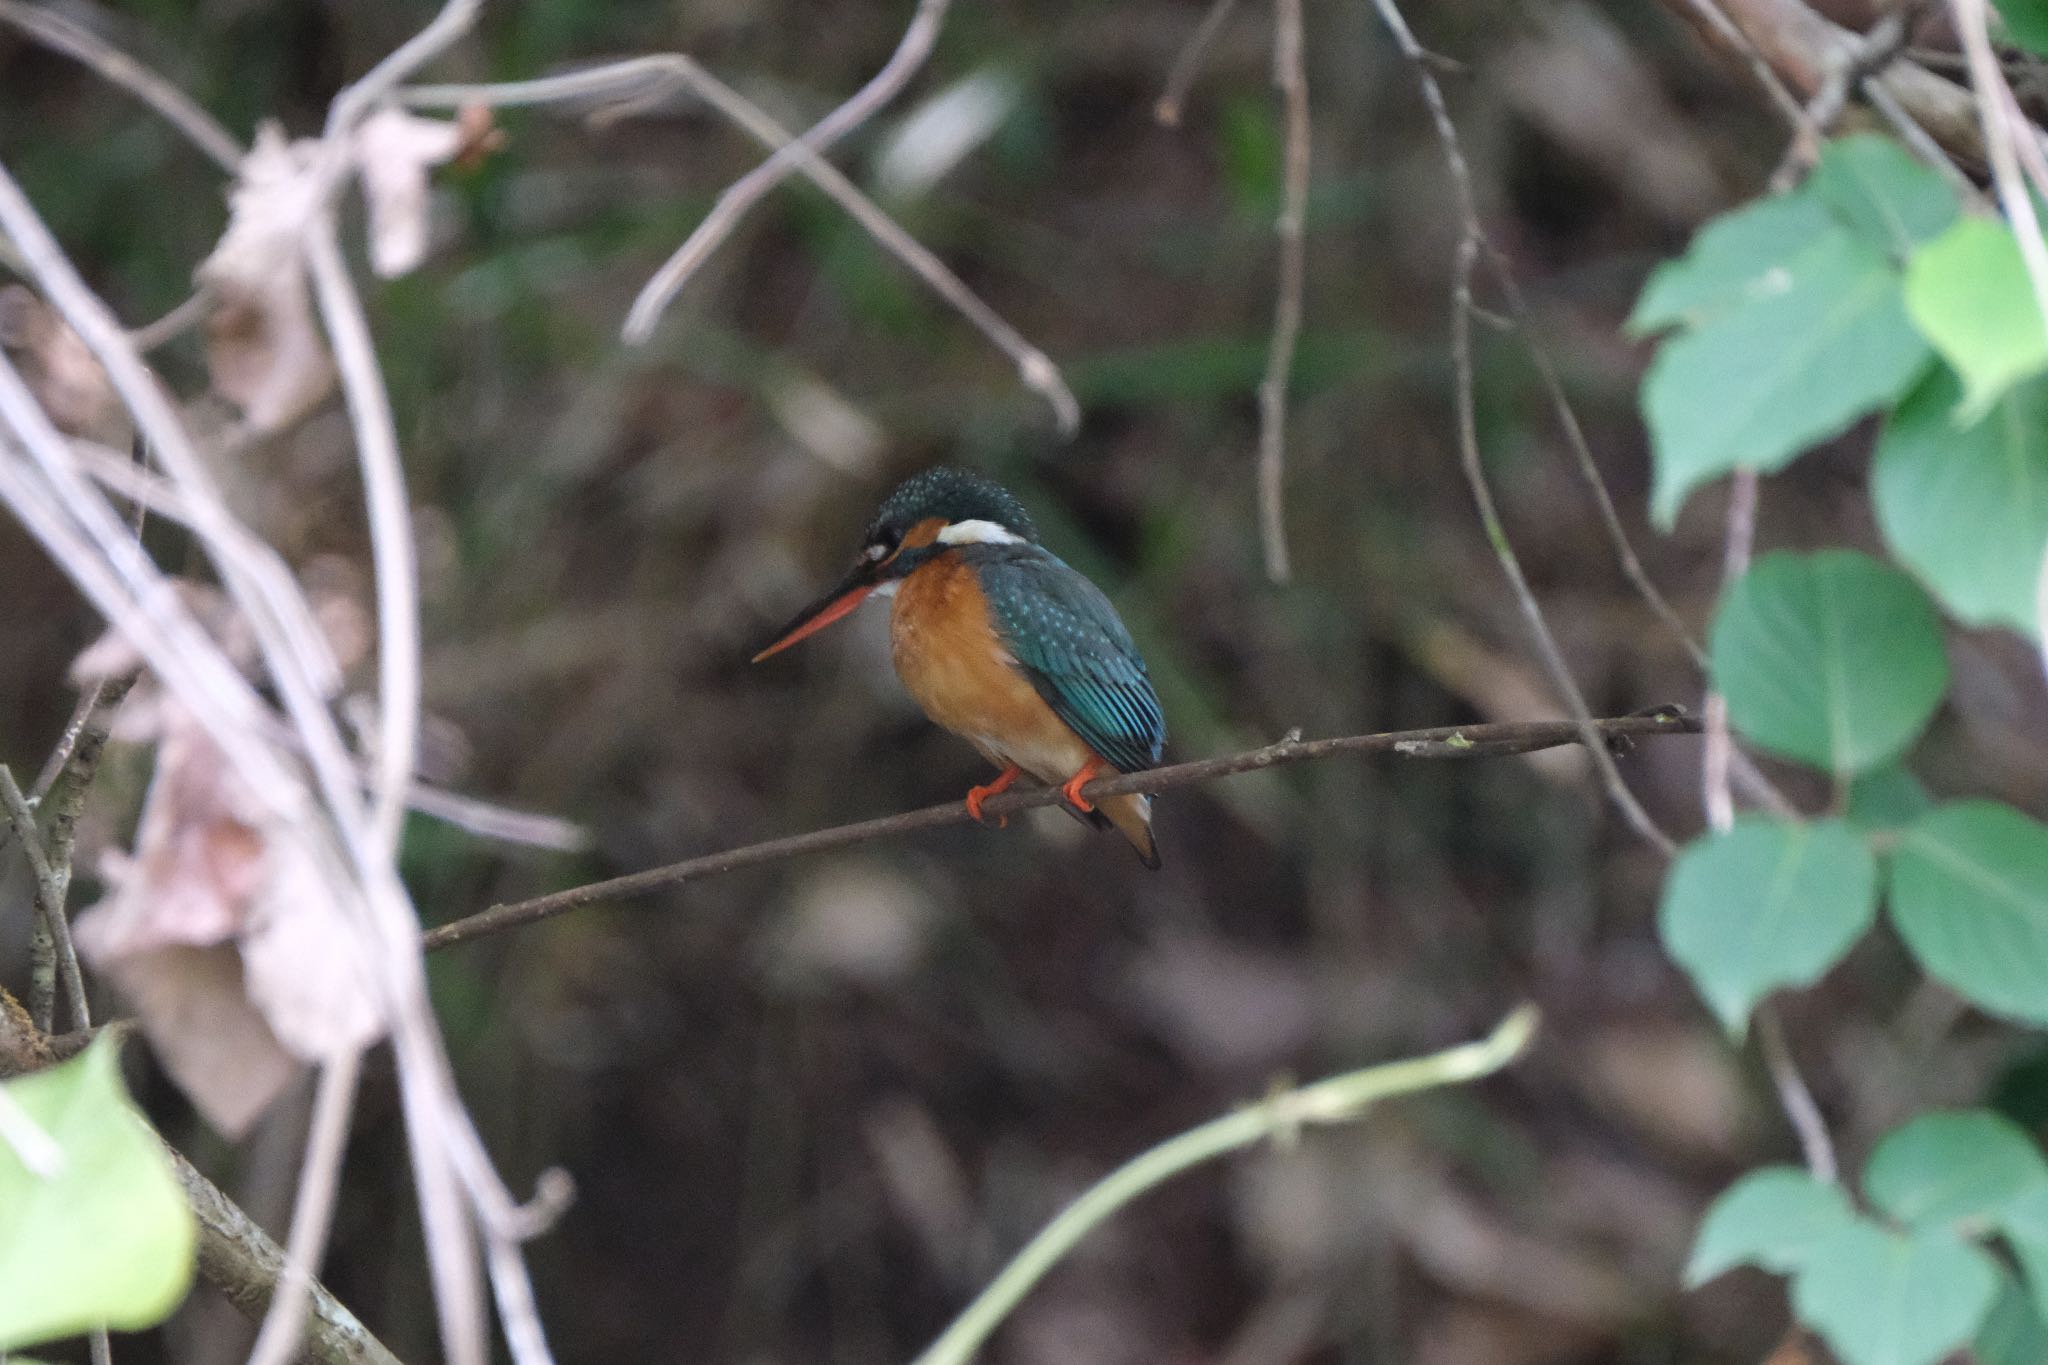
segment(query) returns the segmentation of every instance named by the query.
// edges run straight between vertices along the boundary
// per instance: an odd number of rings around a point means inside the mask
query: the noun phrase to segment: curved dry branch
[[[1718,7],[1748,48],[1799,93],[1809,98],[1822,90],[1832,74],[1852,66],[1861,48],[1862,36],[1827,19],[1801,0],[1717,0]],[[1882,93],[1872,96],[1894,106],[1930,134],[1945,151],[1981,166],[1988,160],[1975,100],[1970,91],[1912,61],[1900,57],[1865,79],[1866,88]],[[1733,46],[1730,36],[1720,25],[1704,22],[1695,0],[1664,0],[1664,5],[1713,46],[1748,60],[1749,52]]]
[[[1444,759],[1493,757],[1533,752],[1581,742],[1583,729],[1576,721],[1538,721],[1456,726],[1307,740],[1292,736],[1257,750],[1095,780],[1082,790],[1090,800],[1132,792],[1158,793],[1250,771],[1348,754],[1396,753],[1406,757]],[[963,823],[971,818],[960,801],[749,845],[518,902],[498,905],[426,932],[423,944],[429,951],[476,939],[576,909],[795,856],[849,846],[899,834]],[[1700,722],[1674,705],[1638,715],[1591,721],[1591,729],[1610,745],[1646,736],[1700,733]],[[1007,792],[984,802],[985,815],[999,817],[1054,803],[1059,795],[1051,787]]]

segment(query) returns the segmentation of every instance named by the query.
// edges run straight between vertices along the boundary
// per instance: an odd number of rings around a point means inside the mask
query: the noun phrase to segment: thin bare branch
[[[1793,1058],[1777,1013],[1767,1005],[1758,1008],[1754,1020],[1759,1045],[1782,1106],[1797,1136],[1806,1165],[1815,1178],[1829,1184],[1839,1180],[1838,1159],[1824,1119]]]
[[[1394,0],[1374,0],[1375,6],[1418,83],[1435,130],[1463,224],[1452,285],[1452,349],[1460,462],[1486,535],[1514,595],[1550,681],[1579,727],[1608,796],[1639,835],[1669,857],[1676,845],[1643,808],[1620,775],[1611,755],[1598,741],[1597,726],[1530,587],[1498,513],[1480,455],[1476,426],[1471,327],[1473,317],[1472,276],[1482,256],[1495,261],[1496,274],[1519,322],[1527,312],[1511,274],[1493,253],[1483,231],[1468,164],[1429,56],[1415,38]],[[1578,428],[1567,403],[1559,406],[1572,432]],[[1652,603],[1663,602],[1652,590],[1649,594]],[[1531,339],[1531,354],[1540,354]]]
[[[419,108],[452,109],[475,103],[501,106],[548,104],[609,97],[623,102],[593,117],[616,117],[621,108],[642,108],[678,88],[690,91],[770,151],[791,156],[796,172],[805,176],[1013,362],[1021,382],[1049,402],[1061,433],[1070,436],[1079,430],[1081,408],[1054,362],[968,287],[964,281],[827,160],[794,136],[771,116],[682,53],[650,55],[555,77],[499,84],[414,86],[396,92],[401,101]]]
[[[110,83],[128,91],[160,115],[230,175],[237,170],[245,149],[216,119],[163,77],[131,58],[94,33],[52,9],[11,0],[0,0],[0,22],[10,24],[44,45],[86,65]]]
[[[309,1320],[316,1273],[324,1257],[360,1070],[360,1054],[351,1050],[322,1066],[300,1171],[286,1252],[270,1305],[266,1311],[249,1358],[249,1365],[286,1365],[295,1358]]]
[[[375,743],[370,822],[380,857],[390,859],[396,848],[417,756],[421,704],[419,586],[411,517],[393,415],[360,299],[348,275],[331,219],[322,217],[308,236],[307,259],[322,319],[332,345],[352,426],[365,495],[374,572],[378,639],[378,730]]]
[[[197,326],[206,318],[214,303],[214,296],[209,289],[202,287],[155,321],[136,328],[129,336],[139,353],[147,354]]]
[[[921,0],[893,55],[867,84],[796,140],[778,151],[723,192],[710,213],[646,284],[630,308],[622,334],[627,343],[645,343],[669,303],[716,248],[726,240],[750,208],[797,169],[798,147],[817,155],[856,128],[896,96],[930,54],[951,0]]]
[[[1259,749],[1130,774],[1098,778],[1082,790],[1091,801],[1132,792],[1159,793],[1252,771],[1344,755],[1392,754],[1430,759],[1479,758],[1528,753],[1583,742],[1589,733],[1603,753],[1609,744],[1652,736],[1700,733],[1698,721],[1674,707],[1652,713],[1592,721],[1590,729],[1572,721],[1517,722],[1448,727],[1309,740],[1292,736]],[[792,857],[970,821],[963,803],[956,801],[914,811],[758,843],[489,909],[429,930],[423,940],[429,952],[581,908]],[[1050,788],[1011,791],[988,799],[982,809],[992,819],[1057,802],[1060,794]]]
[[[1305,216],[1310,183],[1311,124],[1303,56],[1304,41],[1300,0],[1275,0],[1274,41],[1274,83],[1285,109],[1285,139],[1282,205],[1274,227],[1280,253],[1273,322],[1265,374],[1259,389],[1260,433],[1257,482],[1261,538],[1267,575],[1274,583],[1285,583],[1291,575],[1284,519],[1284,492],[1287,391],[1302,320],[1305,279]]]
[[[195,1214],[199,1231],[197,1262],[199,1276],[250,1321],[260,1321],[267,1312],[284,1271],[285,1252],[232,1201],[173,1148],[165,1143],[162,1149]],[[310,1284],[310,1310],[301,1347],[302,1357],[322,1365],[401,1365],[396,1357],[322,1285]]]
[[[1710,828],[1724,832],[1733,826],[1734,808],[1731,775],[1733,743],[1729,729],[1726,699],[1719,691],[1710,691],[1705,704],[1706,739],[1702,766],[1703,802]],[[1753,545],[1759,478],[1754,470],[1738,469],[1733,476],[1725,526],[1722,573],[1723,593],[1747,571]]]
[[[1175,59],[1160,96],[1154,105],[1154,118],[1166,127],[1177,127],[1181,120],[1185,101],[1210,47],[1235,8],[1237,0],[1212,0],[1212,4]]]
[[[1804,136],[1817,142],[1818,136],[1813,130],[1804,105],[1794,96],[1752,40],[1731,18],[1718,0],[1687,0],[1694,12],[1734,50],[1739,54],[1772,103],[1793,129],[1796,136]]]
[[[63,887],[46,855],[44,842],[35,820],[35,814],[8,767],[0,763],[0,799],[14,835],[31,870],[37,912],[52,941],[57,978],[61,982],[74,1029],[91,1026],[88,998],[65,911]],[[52,1018],[35,1018],[35,1025],[46,1033],[54,1031]]]

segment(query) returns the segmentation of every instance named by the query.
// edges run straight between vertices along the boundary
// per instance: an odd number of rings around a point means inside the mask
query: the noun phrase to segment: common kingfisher
[[[797,615],[771,645],[755,656],[756,663],[846,616],[870,596],[892,596],[891,637],[893,663],[908,691],[934,723],[969,740],[1001,773],[968,791],[966,809],[981,822],[983,802],[1027,773],[1059,789],[1068,807],[1100,828],[1115,827],[1151,869],[1160,865],[1151,827],[1151,798],[1143,794],[1116,795],[1091,804],[1081,788],[1104,773],[1131,773],[1158,766],[1165,737],[1164,717],[1144,663],[1114,607],[1094,584],[1043,547],[1027,510],[1012,494],[987,478],[958,468],[936,467],[909,478],[886,499],[865,532],[862,552],[842,581]]]

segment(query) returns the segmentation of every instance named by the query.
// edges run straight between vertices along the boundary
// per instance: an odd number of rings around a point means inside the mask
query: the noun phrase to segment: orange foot
[[[1107,768],[1106,762],[1099,757],[1092,757],[1078,772],[1061,787],[1061,795],[1079,811],[1092,814],[1096,808],[1081,794],[1081,789]]]
[[[1000,775],[991,783],[972,787],[965,799],[967,809],[972,818],[981,823],[985,823],[981,804],[989,797],[1005,791],[1022,774],[1020,769],[1015,763],[1006,766]],[[998,828],[1006,826],[1007,817],[997,816]]]

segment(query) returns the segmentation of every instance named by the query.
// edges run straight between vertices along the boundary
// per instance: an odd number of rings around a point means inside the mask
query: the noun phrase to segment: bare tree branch
[[[1235,8],[1237,0],[1212,0],[1211,6],[1174,61],[1161,94],[1154,106],[1154,117],[1162,125],[1173,128],[1179,125],[1187,95],[1214,40]]]
[[[1051,404],[1059,430],[1070,435],[1080,427],[1080,407],[1054,361],[969,288],[963,280],[821,155],[794,136],[766,112],[683,53],[665,53],[633,58],[599,67],[527,81],[492,84],[415,86],[398,90],[397,98],[414,107],[451,109],[474,103],[493,105],[538,105],[607,97],[619,102],[592,115],[593,120],[617,118],[652,104],[678,88],[687,89],[773,153],[788,152],[796,168],[1014,363],[1021,382]]]
[[[801,150],[818,155],[856,128],[896,96],[929,56],[951,0],[920,0],[917,9],[889,60],[867,83],[794,142],[782,148],[723,192],[710,213],[646,284],[630,309],[623,330],[624,340],[635,344],[647,341],[662,312],[713,251],[726,240],[752,206],[796,170]]]
[[[1090,800],[1134,792],[1159,793],[1250,771],[1337,756],[1393,753],[1412,758],[1482,758],[1527,753],[1582,742],[1589,732],[1604,754],[1609,744],[1647,736],[1700,733],[1699,722],[1674,706],[1645,714],[1592,721],[1590,727],[1571,721],[1518,722],[1448,727],[1309,740],[1293,737],[1242,753],[1098,779],[1082,789]],[[965,822],[971,818],[960,801],[759,843],[488,909],[427,931],[423,942],[429,951],[465,942],[576,909],[787,858]],[[1052,788],[1006,792],[983,803],[984,815],[995,818],[1057,802],[1059,794]]]
[[[1821,90],[1831,74],[1853,58],[1860,35],[1831,22],[1801,0],[1718,0],[1718,7],[1736,31],[1789,86],[1809,97]],[[1897,60],[1869,80],[1945,150],[1980,166],[1989,160],[1971,92],[1911,61]],[[1718,24],[1702,23],[1696,0],[1664,0],[1665,5],[1714,43],[1743,51]]]
[[[1284,519],[1284,492],[1287,391],[1301,325],[1305,284],[1305,216],[1310,183],[1310,116],[1303,56],[1304,41],[1300,0],[1275,0],[1274,41],[1274,82],[1284,105],[1285,140],[1282,203],[1275,225],[1279,258],[1273,322],[1265,374],[1259,388],[1260,433],[1257,480],[1259,520],[1267,576],[1275,583],[1286,583],[1291,575]]]
[[[168,81],[85,28],[51,8],[23,3],[19,0],[0,0],[0,21],[12,25],[44,45],[85,64],[110,83],[129,91],[159,114],[230,175],[236,171],[245,151],[240,144],[214,117]]]
[[[1452,284],[1452,352],[1456,392],[1454,402],[1461,466],[1488,540],[1513,592],[1550,681],[1574,718],[1610,798],[1639,835],[1669,857],[1676,845],[1635,799],[1598,736],[1596,723],[1533,593],[1500,518],[1481,459],[1476,428],[1471,323],[1475,311],[1471,278],[1482,256],[1492,263],[1519,321],[1526,311],[1518,288],[1484,233],[1468,163],[1427,51],[1417,42],[1395,0],[1375,0],[1375,6],[1415,77],[1432,121],[1463,225]],[[1587,451],[1582,464],[1593,476],[1605,512],[1613,513]],[[1559,404],[1570,433],[1579,431],[1568,404]],[[1642,585],[1653,604],[1663,601],[1644,581]],[[1548,366],[1531,339],[1530,353]]]

